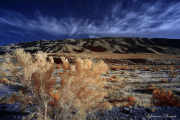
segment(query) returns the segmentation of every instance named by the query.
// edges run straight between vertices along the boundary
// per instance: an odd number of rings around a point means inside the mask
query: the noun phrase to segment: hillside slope
[[[6,52],[10,52],[17,48],[24,48],[26,52],[27,51],[33,53],[40,51],[51,53],[84,53],[99,52],[120,53],[142,53],[171,54],[180,54],[180,40],[178,39],[174,39],[154,38],[149,38],[127,37],[111,37],[107,38],[101,38],[81,39],[75,39],[55,40],[50,40],[52,41],[44,40],[34,41],[30,42],[26,42],[1,46],[0,47],[0,54],[4,54]]]

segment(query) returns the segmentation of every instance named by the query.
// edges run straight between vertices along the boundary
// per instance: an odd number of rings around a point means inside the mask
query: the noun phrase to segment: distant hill
[[[120,53],[146,53],[167,54],[180,54],[180,39],[175,39],[155,38],[148,38],[128,37],[110,37],[108,38],[101,38],[81,39],[75,39],[55,40],[49,40],[51,41],[45,40],[41,40],[29,42],[24,42],[15,44],[11,44],[3,46],[0,46],[0,54],[3,54],[7,52],[12,52],[14,49],[19,48],[24,48],[25,51],[32,53],[34,53],[38,51],[41,51],[49,53],[84,53],[99,52]]]

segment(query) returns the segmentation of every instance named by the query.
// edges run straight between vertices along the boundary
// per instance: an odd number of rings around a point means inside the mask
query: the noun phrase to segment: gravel
[[[87,120],[180,120],[180,107],[165,106],[149,107],[143,107],[137,106],[139,107],[132,106],[131,108],[129,107],[113,107],[113,109],[111,110],[107,110],[103,112],[101,111],[96,112],[94,115],[95,116],[89,115],[87,116]],[[27,116],[30,112],[29,110],[25,112],[20,112],[19,109],[20,108],[22,104],[18,103],[15,103],[11,104],[0,104],[0,120],[21,120],[23,116]]]
[[[111,110],[107,110],[104,112],[96,112],[95,115],[97,120],[180,120],[180,107],[165,106],[149,107],[142,107],[138,106],[138,107],[133,106],[132,108],[126,107],[115,107]],[[91,119],[95,119],[91,116],[88,116],[87,120]]]
[[[24,117],[22,116],[27,116],[28,114],[29,113],[21,112],[20,113],[19,109],[21,105],[22,104],[16,103],[12,103],[14,104],[0,104],[0,120],[20,120]]]

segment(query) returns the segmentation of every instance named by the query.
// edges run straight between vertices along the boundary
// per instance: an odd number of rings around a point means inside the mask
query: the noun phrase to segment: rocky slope
[[[3,46],[0,46],[0,54],[4,54],[6,52],[10,52],[17,48],[24,48],[26,52],[27,51],[33,53],[40,51],[51,53],[84,53],[99,52],[120,53],[153,53],[160,54],[158,53],[169,54],[180,54],[180,40],[178,39],[174,39],[154,38],[139,38],[117,37],[111,37],[107,38],[101,38],[81,39],[77,39],[53,40],[49,41],[47,40],[43,40],[28,42],[19,43],[15,44],[11,44]]]

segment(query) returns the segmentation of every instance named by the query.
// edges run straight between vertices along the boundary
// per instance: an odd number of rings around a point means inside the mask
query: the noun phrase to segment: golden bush
[[[14,75],[17,81],[18,82],[27,88],[27,91],[31,91],[33,95],[30,97],[23,92],[19,93],[18,95],[13,95],[10,100],[13,102],[30,103],[34,103],[39,108],[38,111],[35,111],[41,118],[46,120],[49,119],[85,119],[87,114],[100,109],[110,109],[111,107],[110,103],[104,101],[104,97],[106,97],[107,93],[104,88],[106,84],[106,79],[99,76],[106,73],[109,69],[108,65],[101,61],[97,63],[93,63],[90,59],[81,60],[83,59],[78,58],[75,60],[75,64],[69,64],[69,61],[63,57],[61,58],[63,63],[62,65],[63,71],[60,75],[61,78],[60,83],[60,87],[55,87],[57,86],[56,81],[58,76],[55,71],[54,61],[52,57],[47,57],[46,53],[39,52],[33,56],[30,54],[23,51],[23,49],[17,49],[14,53],[15,58],[13,59],[6,56],[6,58],[2,65],[4,69],[9,71],[13,75]],[[21,100],[17,99],[19,97],[26,97]],[[23,93],[25,94],[22,96]]]

